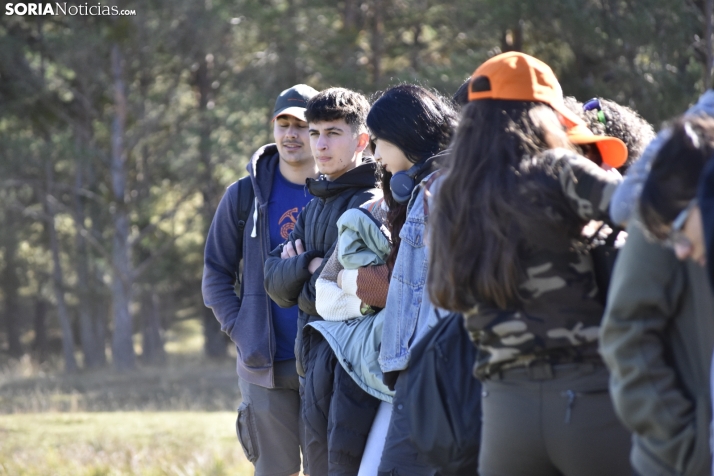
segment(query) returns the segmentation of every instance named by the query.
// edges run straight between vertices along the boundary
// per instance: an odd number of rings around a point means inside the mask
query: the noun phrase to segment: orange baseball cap
[[[583,145],[596,144],[604,162],[614,168],[619,168],[626,162],[628,155],[628,151],[624,142],[618,138],[609,136],[594,135],[585,125],[577,125],[567,129],[567,136],[571,143],[578,145]]]
[[[564,105],[562,89],[555,75],[549,66],[536,58],[520,52],[507,52],[491,58],[478,67],[471,77],[468,94],[469,101],[484,99],[496,99],[541,102],[549,105],[563,117],[568,127],[579,124],[584,124],[584,121]]]

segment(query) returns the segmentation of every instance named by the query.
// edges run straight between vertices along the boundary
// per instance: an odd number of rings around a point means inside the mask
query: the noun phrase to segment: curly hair
[[[564,101],[566,106],[584,120],[587,126],[594,135],[605,135],[618,138],[624,142],[628,151],[628,158],[624,165],[617,170],[624,172],[635,161],[639,158],[649,143],[655,136],[655,132],[652,126],[635,111],[629,107],[623,106],[613,101],[605,99],[599,99],[606,122],[603,124],[599,119],[597,110],[583,111],[583,104],[573,97],[565,97]]]

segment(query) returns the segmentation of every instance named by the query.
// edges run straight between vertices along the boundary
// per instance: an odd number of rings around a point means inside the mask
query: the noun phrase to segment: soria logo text
[[[131,16],[136,15],[136,10],[120,10],[118,7],[99,4],[91,5],[87,3],[80,5],[68,5],[66,2],[62,3],[57,2],[53,4],[49,3],[9,3],[5,5],[5,14],[22,16],[27,15],[53,15],[88,16]]]

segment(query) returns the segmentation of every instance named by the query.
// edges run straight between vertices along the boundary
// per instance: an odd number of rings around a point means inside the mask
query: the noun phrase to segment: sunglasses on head
[[[583,104],[583,110],[586,111],[597,110],[598,121],[603,124],[607,124],[607,119],[603,111],[602,106],[598,98],[593,98]]]

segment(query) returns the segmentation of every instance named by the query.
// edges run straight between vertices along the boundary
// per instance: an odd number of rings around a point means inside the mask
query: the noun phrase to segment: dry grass
[[[111,367],[94,370],[86,370],[74,375],[63,374],[59,356],[46,363],[38,364],[26,356],[19,360],[4,359],[0,354],[0,413],[104,411],[234,411],[241,400],[235,371],[235,355],[217,362],[209,360],[202,355],[202,334],[199,321],[193,320],[179,323],[167,332],[167,363],[161,366],[147,366],[139,364],[137,370],[124,373],[114,372]]]
[[[201,355],[202,339],[199,322],[189,322],[167,333],[167,364],[162,366],[139,366],[135,372],[117,373],[110,368],[80,372],[75,375],[63,374],[59,358],[40,365],[26,357],[20,360],[10,360],[0,354],[0,476],[26,476],[175,475],[179,476],[200,475],[212,476],[253,474],[253,467],[245,458],[235,433],[235,410],[240,402],[234,357],[218,362],[208,360]]]
[[[64,412],[91,411],[163,411],[167,410],[192,411],[234,411],[240,399],[233,361],[209,362],[200,357],[172,356],[165,367],[145,367],[129,373],[116,373],[108,369],[88,371],[75,375],[64,375],[60,373],[20,372],[6,370],[0,373],[0,413],[37,412],[57,411]]]
[[[234,426],[235,414],[226,412],[117,412],[113,413],[56,413],[0,415],[0,475],[31,476],[169,475],[202,475],[211,476],[252,474],[252,466],[245,458],[236,439]]]

